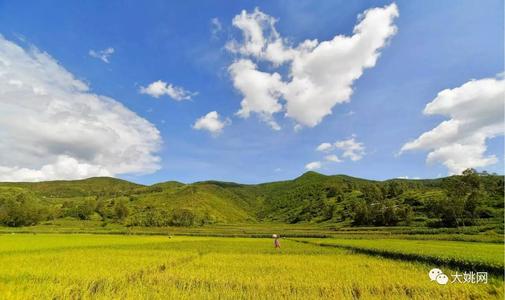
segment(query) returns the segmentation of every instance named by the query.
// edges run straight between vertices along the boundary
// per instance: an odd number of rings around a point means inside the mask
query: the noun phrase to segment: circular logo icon
[[[447,284],[448,280],[448,276],[444,274],[441,274],[436,277],[436,279],[437,283],[443,285]]]
[[[438,269],[439,268],[435,268],[431,270],[430,269],[428,276],[429,274],[429,278],[433,281],[436,280],[437,276],[440,276],[438,275],[443,274],[442,270]]]

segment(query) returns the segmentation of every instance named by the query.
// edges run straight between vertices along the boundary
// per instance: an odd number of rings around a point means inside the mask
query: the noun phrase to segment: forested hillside
[[[487,225],[502,230],[504,201],[503,196],[504,177],[467,170],[462,175],[428,180],[395,179],[383,181],[373,181],[341,175],[328,176],[313,172],[308,172],[293,180],[252,185],[213,181],[200,182],[188,184],[172,181],[145,186],[114,178],[94,178],[72,181],[57,181],[33,183],[0,183],[0,223],[7,226],[25,226],[58,219],[100,220],[105,223],[119,223],[129,226],[197,226],[216,223],[251,223],[266,222],[289,223],[326,223],[347,226],[398,226],[458,227],[473,225]]]

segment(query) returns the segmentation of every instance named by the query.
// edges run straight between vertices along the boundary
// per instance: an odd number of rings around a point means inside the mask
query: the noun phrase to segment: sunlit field
[[[347,249],[351,249],[360,252],[376,254],[408,260],[431,262],[437,264],[444,264],[453,265],[461,268],[474,269],[491,272],[499,274],[503,273],[504,267],[504,245],[496,243],[449,241],[419,240],[384,239],[333,239],[298,239],[297,240],[324,246],[334,246]]]
[[[429,280],[427,274],[432,265],[355,253],[349,250],[302,243],[292,240],[281,240],[282,250],[274,250],[271,239],[243,238],[95,235],[76,234],[72,235],[48,234],[0,234],[0,294],[2,299],[185,299],[349,299],[503,299],[503,277],[490,275],[488,284],[455,284],[440,285]],[[454,270],[443,268],[447,275]]]

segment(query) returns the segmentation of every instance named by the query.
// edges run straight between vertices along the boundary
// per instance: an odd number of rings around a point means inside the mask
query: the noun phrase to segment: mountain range
[[[118,222],[131,226],[162,226],[171,225],[192,226],[216,223],[249,223],[268,222],[291,223],[331,223],[347,225],[393,226],[398,225],[447,227],[488,223],[503,224],[503,176],[472,172],[466,175],[432,179],[394,179],[382,181],[367,180],[343,175],[325,175],[310,171],[292,180],[255,184],[245,184],[217,181],[205,181],[186,184],[175,181],[168,181],[147,186],[115,178],[105,177],[63,181],[0,183],[0,219],[14,213],[6,207],[9,199],[28,199],[36,204],[42,219],[72,218]]]

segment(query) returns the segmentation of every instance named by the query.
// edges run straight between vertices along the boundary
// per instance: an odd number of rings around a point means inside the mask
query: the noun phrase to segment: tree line
[[[299,184],[286,186],[279,190],[267,192],[258,196],[262,205],[257,212],[257,218],[261,220],[291,223],[311,222],[346,223],[353,226],[386,226],[409,225],[414,221],[424,221],[426,226],[439,227],[458,227],[478,224],[481,220],[496,217],[499,213],[503,213],[503,176],[491,176],[485,172],[479,173],[472,169],[467,169],[461,175],[448,177],[441,180],[422,180],[418,181],[392,180],[381,182],[348,179],[335,183],[321,182],[316,179]],[[73,198],[55,204],[52,199],[45,199],[24,188],[14,187],[0,187],[0,224],[13,227],[34,225],[42,221],[68,217],[83,220],[97,219],[106,222],[116,222],[131,226],[193,226],[215,223],[217,218],[207,213],[185,208],[169,209],[161,205],[151,206],[139,203],[137,194],[109,197],[102,193],[93,196]],[[150,191],[159,192],[161,187],[153,187]],[[141,191],[148,193],[147,189]]]

